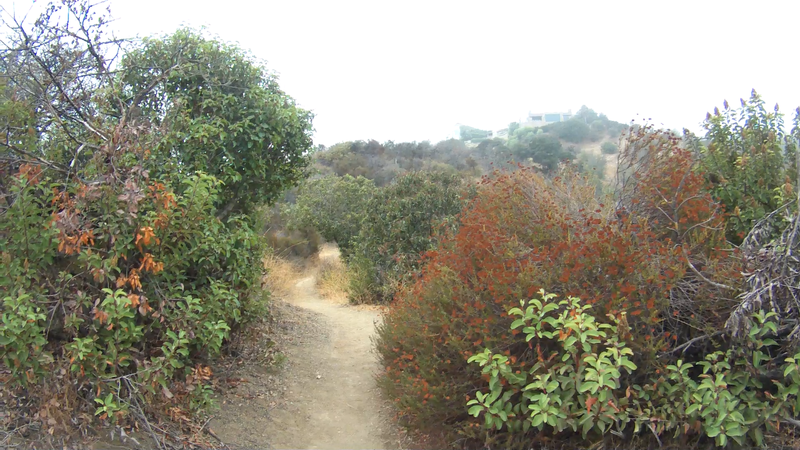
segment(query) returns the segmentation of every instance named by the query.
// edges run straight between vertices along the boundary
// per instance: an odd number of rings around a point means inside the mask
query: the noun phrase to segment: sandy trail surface
[[[276,308],[288,340],[281,345],[287,363],[277,372],[250,373],[239,388],[238,399],[228,401],[210,425],[224,442],[234,448],[311,449],[397,449],[407,446],[390,419],[390,408],[379,392],[374,377],[379,367],[370,340],[380,315],[376,308],[356,307],[320,297],[315,286],[315,274],[311,272],[299,280],[285,300],[276,300]],[[321,253],[320,258],[335,258],[339,255],[330,250]]]

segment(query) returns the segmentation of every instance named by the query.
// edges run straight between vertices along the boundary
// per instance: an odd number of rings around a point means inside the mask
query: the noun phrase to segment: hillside
[[[305,71],[323,96],[336,88],[336,111],[312,110],[280,88],[277,71],[248,50],[190,27],[143,39],[116,40],[105,0],[53,0],[22,15],[0,6],[0,230],[0,447],[85,449],[406,448],[435,449],[800,448],[800,107],[789,118],[754,91],[733,108],[726,100],[705,117],[702,137],[645,123],[621,124],[585,106],[578,111],[534,113],[495,134],[463,124],[459,138],[432,143],[359,140],[315,147],[317,118],[337,116],[339,136],[378,134],[416,136],[450,121],[478,98],[475,82],[449,96],[407,101],[413,112],[391,121],[401,87],[385,78],[399,73],[411,87],[445,84],[430,61],[400,66],[366,56],[338,66],[345,53],[331,50],[331,61],[307,58],[315,69]],[[623,94],[645,98],[655,83],[640,70],[625,72],[649,83],[644,90],[619,77],[620,89],[601,84],[623,111]],[[527,101],[515,81],[492,85],[487,99]],[[381,79],[380,88],[342,89],[337,73]],[[350,28],[320,13],[359,42],[380,38],[362,22]],[[547,44],[513,50],[539,63]],[[583,95],[575,83],[561,87],[536,81],[545,90]],[[299,39],[276,39],[258,35],[282,48]],[[356,91],[367,92],[381,105],[362,103]],[[464,58],[447,63],[467,75]],[[402,54],[386,46],[380,51],[392,60]],[[402,49],[412,36],[403,22]],[[686,93],[675,107],[691,109]],[[292,36],[318,38],[299,28]],[[490,33],[470,33],[488,44]]]
[[[602,180],[612,180],[616,169],[615,148],[619,142],[620,135],[628,126],[611,120],[584,106],[573,118],[565,122],[550,124],[539,128],[523,127],[513,122],[506,137],[488,137],[490,132],[467,126],[461,126],[462,138],[445,140],[434,144],[427,141],[398,143],[392,142],[363,141],[343,142],[327,148],[321,148],[314,154],[314,168],[319,175],[350,175],[355,177],[362,176],[374,181],[377,186],[384,186],[401,174],[414,171],[441,171],[449,173],[460,173],[469,177],[479,176],[510,162],[527,164],[534,163],[541,165],[545,172],[552,172],[560,162],[575,162],[583,173],[595,176]]]

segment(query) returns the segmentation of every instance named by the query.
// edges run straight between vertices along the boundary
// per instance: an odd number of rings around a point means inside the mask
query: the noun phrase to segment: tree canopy
[[[575,156],[573,152],[564,148],[558,138],[550,134],[537,132],[539,130],[528,128],[520,128],[515,134],[515,139],[510,142],[511,151],[514,156],[520,160],[524,161],[530,158],[536,163],[542,166],[543,171],[550,172],[554,170],[561,161],[574,159]]]
[[[182,29],[169,36],[147,39],[136,49],[126,54],[122,62],[124,100],[140,108],[142,117],[164,127],[164,133],[155,149],[155,155],[163,164],[156,165],[156,173],[167,175],[175,171],[203,171],[217,177],[225,186],[219,202],[224,214],[232,212],[250,212],[256,203],[273,201],[282,190],[297,183],[309,161],[309,153],[312,147],[310,113],[297,107],[293,99],[281,90],[274,76],[241,49],[231,45],[207,39],[197,31]]]

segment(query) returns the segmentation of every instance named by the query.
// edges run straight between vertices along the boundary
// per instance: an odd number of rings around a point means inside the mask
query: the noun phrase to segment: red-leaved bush
[[[595,199],[595,188],[568,167],[552,180],[529,168],[490,174],[479,184],[476,198],[462,211],[459,230],[441,239],[438,249],[425,254],[423,270],[416,281],[399,292],[378,331],[377,346],[385,371],[379,381],[411,426],[425,430],[441,429],[451,439],[460,433],[465,439],[508,446],[531,445],[531,435],[488,433],[464,409],[465,400],[488,384],[477,366],[466,364],[469,357],[485,348],[510,356],[511,363],[526,366],[551,354],[534,340],[526,344],[512,335],[507,311],[543,289],[564,296],[575,296],[593,305],[592,313],[602,322],[614,315],[631,330],[625,338],[642,373],[658,369],[669,359],[671,350],[708,329],[722,326],[737,293],[727,291],[736,281],[737,267],[733,253],[722,250],[722,219],[713,200],[704,192],[703,177],[694,170],[691,155],[670,135],[645,129],[632,130],[622,156],[637,162],[630,166],[613,207]]]

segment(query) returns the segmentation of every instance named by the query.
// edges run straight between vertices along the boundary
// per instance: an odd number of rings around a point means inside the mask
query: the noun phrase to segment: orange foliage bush
[[[439,249],[426,253],[422,273],[415,282],[401,290],[379,329],[377,346],[385,371],[379,382],[415,428],[442,427],[449,433],[460,432],[471,438],[488,438],[464,408],[465,399],[488,384],[477,369],[466,364],[468,358],[485,347],[507,355],[524,366],[550,354],[535,341],[525,344],[510,336],[508,310],[542,289],[564,296],[576,296],[593,305],[593,314],[600,320],[608,320],[606,314],[614,315],[630,328],[625,337],[635,353],[635,363],[644,369],[662,365],[658,357],[710,327],[720,327],[733,303],[727,304],[721,286],[730,280],[737,267],[731,254],[716,247],[721,242],[718,209],[703,189],[702,178],[691,170],[692,161],[677,142],[649,131],[630,137],[630,147],[653,158],[654,164],[637,166],[623,185],[632,192],[613,209],[594,198],[595,188],[568,168],[551,181],[528,167],[514,172],[496,172],[484,178],[472,203],[461,213],[459,230],[442,238]],[[697,273],[691,270],[686,261],[692,261]],[[508,435],[502,439],[525,438]],[[636,180],[648,181],[635,187]]]

